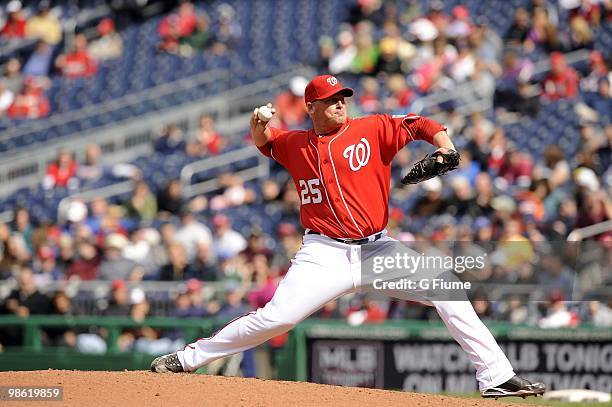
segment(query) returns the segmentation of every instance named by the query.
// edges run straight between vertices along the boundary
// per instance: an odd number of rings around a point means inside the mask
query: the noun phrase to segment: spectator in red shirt
[[[192,3],[188,2],[185,2],[180,5],[177,13],[173,13],[164,18],[161,22],[158,28],[158,32],[162,39],[162,40],[158,47],[161,51],[172,52],[178,52],[179,39],[189,37],[196,29],[199,22]]]
[[[53,186],[57,186],[66,187],[71,178],[74,178],[77,170],[77,164],[71,153],[65,150],[61,150],[58,154],[58,157],[56,162],[49,164],[47,171],[46,178],[50,181],[46,181]]]
[[[412,91],[408,88],[405,77],[400,74],[395,74],[390,76],[386,84],[389,92],[389,95],[384,102],[385,108],[390,111],[402,110],[408,108],[412,100]]]
[[[277,114],[283,125],[289,128],[295,128],[303,124],[306,119],[306,111],[303,98],[305,88],[308,82],[306,79],[300,76],[296,76],[291,79],[289,85],[289,90],[281,93],[277,97],[275,103]]]
[[[81,34],[75,36],[74,41],[73,48],[70,53],[59,56],[56,61],[56,66],[61,70],[63,75],[69,78],[75,78],[91,76],[96,73],[97,69],[96,61],[92,58],[87,49],[88,42],[86,37]]]
[[[215,129],[214,119],[210,115],[205,115],[200,118],[200,124],[196,132],[194,142],[187,144],[187,154],[194,156],[217,155],[223,146],[223,141],[221,136]]]
[[[506,161],[501,166],[499,170],[499,176],[505,179],[510,184],[514,185],[516,184],[526,186],[530,185],[533,171],[533,162],[532,158],[528,153],[519,151],[512,151],[508,153]]]
[[[500,168],[502,168],[506,162],[509,148],[508,142],[505,135],[503,128],[499,127],[494,130],[493,134],[489,143],[490,149],[488,157],[488,169],[492,171],[496,174],[499,173]]]
[[[198,22],[196,13],[195,13],[193,4],[187,1],[182,3],[179,7],[178,13],[179,21],[179,32],[182,37],[186,37],[190,35],[194,32],[197,27]]]
[[[19,1],[14,0],[9,2],[6,8],[6,12],[8,13],[8,18],[5,24],[0,31],[0,36],[9,39],[24,38],[26,34],[26,19],[22,16],[21,12],[22,6]]]
[[[364,298],[363,300],[357,299],[354,302],[347,312],[347,322],[351,325],[360,325],[363,323],[383,323],[386,319],[386,312],[374,301],[368,298]]]
[[[84,241],[79,243],[77,249],[78,255],[72,264],[68,269],[66,274],[68,279],[78,278],[78,279],[86,281],[92,280],[96,280],[98,276],[98,272],[102,259],[95,246],[90,241]]]
[[[378,81],[371,77],[365,77],[361,80],[362,94],[358,101],[359,107],[364,114],[370,114],[379,111],[381,108],[381,103],[379,95],[380,90]]]
[[[256,288],[249,292],[247,296],[247,299],[253,309],[256,309],[269,302],[272,298],[278,285],[279,280],[277,275],[273,275],[272,270],[270,270],[265,256],[260,254],[255,256],[253,259],[253,267],[254,269],[252,278],[256,283]]]
[[[8,110],[8,116],[12,118],[28,118],[35,119],[47,116],[49,113],[50,107],[49,102],[43,92],[42,88],[34,78],[28,78],[24,82],[22,91],[17,95]]]
[[[574,98],[577,94],[579,80],[576,71],[567,65],[563,54],[558,52],[552,52],[550,58],[551,72],[546,76],[543,82],[543,96],[550,100],[556,100],[566,98]]]
[[[158,29],[158,32],[161,38],[161,40],[157,47],[159,51],[167,52],[172,53],[178,53],[179,48],[180,32],[178,19],[178,15],[172,14],[163,19]]]

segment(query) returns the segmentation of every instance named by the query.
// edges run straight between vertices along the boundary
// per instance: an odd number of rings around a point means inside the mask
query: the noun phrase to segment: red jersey
[[[307,130],[287,131],[271,128],[272,134],[271,140],[259,149],[263,154],[276,160],[287,169],[293,178],[301,199],[300,216],[303,227],[335,238],[362,238],[383,230],[387,224],[392,159],[399,150],[412,140],[423,140],[433,143],[433,136],[445,128],[433,120],[415,115],[400,116],[373,115],[364,118],[350,119],[337,131],[321,137],[317,136],[313,129]]]
[[[551,73],[544,78],[543,86],[544,96],[551,100],[556,100],[564,98],[575,98],[578,92],[578,85],[579,81],[577,73],[569,67],[564,74],[558,75]]]
[[[26,20],[22,18],[16,19],[9,19],[0,31],[0,36],[10,39],[19,38],[24,38],[26,35]]]
[[[69,180],[75,176],[77,169],[77,163],[73,162],[66,168],[58,167],[57,163],[53,163],[49,164],[47,171],[47,175],[51,176],[55,182],[54,186],[60,186],[64,187],[67,186]]]
[[[29,90],[24,93],[17,95],[13,103],[9,108],[7,112],[9,117],[18,118],[39,118],[47,116],[49,114],[50,106],[49,102],[41,90]]]
[[[62,72],[66,77],[75,78],[90,76],[96,73],[97,69],[96,61],[91,57],[87,51],[75,51],[65,56],[65,60]]]
[[[306,112],[303,98],[294,96],[291,92],[284,92],[277,97],[274,104],[281,119],[286,124],[292,126],[303,123],[306,118]]]

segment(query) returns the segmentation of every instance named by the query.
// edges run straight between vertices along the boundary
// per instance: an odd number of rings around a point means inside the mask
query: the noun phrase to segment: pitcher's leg
[[[282,311],[283,304],[275,304],[271,301],[264,307],[233,320],[209,338],[202,338],[193,343],[187,345],[184,350],[176,353],[185,371],[193,371],[200,367],[220,358],[244,351],[260,344],[275,336],[290,330],[300,319],[297,314]],[[314,312],[316,308],[308,311]]]
[[[509,361],[486,326],[481,321],[469,301],[432,301],[433,305],[444,322],[453,337],[468,355],[470,360],[476,369],[476,376],[481,390],[486,388],[504,383],[515,375],[512,367]]]
[[[236,319],[231,322],[209,338],[203,338],[186,346],[184,350],[176,353],[185,371],[192,371],[214,360],[252,348],[264,342],[273,337],[285,332],[320,308],[328,302],[354,289],[353,282],[347,267],[325,267],[313,263],[297,261],[291,268],[279,285],[271,301],[264,307]],[[339,256],[340,260],[347,257]]]
[[[470,360],[476,369],[476,376],[481,390],[502,384],[514,376],[513,368],[507,358],[486,326],[480,320],[466,296],[464,301],[438,301],[434,298],[436,293],[425,289],[418,289],[418,273],[410,278],[417,283],[417,289],[401,290],[385,290],[385,294],[401,299],[420,302],[435,307],[438,313],[453,337],[467,353]],[[385,236],[381,241],[380,250],[375,255],[393,257],[399,251],[419,257],[418,253],[406,247],[388,244],[396,240]],[[440,270],[419,270],[424,279],[444,276],[445,280],[451,280],[453,275],[440,268]],[[375,291],[371,285],[365,285],[360,288],[366,291]],[[406,273],[401,270],[393,278],[403,277]]]

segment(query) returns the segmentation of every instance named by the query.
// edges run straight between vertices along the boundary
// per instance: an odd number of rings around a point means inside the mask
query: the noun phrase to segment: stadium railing
[[[66,282],[57,281],[49,283],[39,288],[42,293],[51,296],[58,290],[64,291],[72,300],[73,304],[81,314],[92,315],[101,315],[110,296],[111,290],[111,282],[98,280],[86,281],[70,280]],[[494,283],[481,285],[482,290],[487,293],[488,300],[492,302],[503,301],[511,296],[520,298],[523,303],[530,308],[530,314],[538,315],[538,306],[547,302],[548,294],[547,288],[537,284]],[[128,283],[130,289],[137,288],[143,291],[150,304],[151,310],[151,315],[160,316],[169,315],[173,309],[176,295],[186,290],[186,282],[175,282],[151,281],[147,280],[136,283]],[[601,285],[584,292],[580,291],[575,293],[573,299],[567,303],[577,306],[579,301],[599,300],[604,301],[612,296],[612,285]],[[202,298],[206,301],[221,300],[227,289],[227,281],[205,281],[202,290]],[[18,287],[15,279],[0,280],[0,301],[8,297],[11,292]],[[348,295],[339,300],[339,308],[348,309],[355,295]],[[242,286],[243,290],[248,291],[256,286]]]
[[[7,211],[0,212],[0,223],[7,223],[11,222],[14,218],[14,214],[12,210],[5,210]]]
[[[612,219],[607,221],[601,222],[596,224],[590,225],[586,227],[573,230],[567,237],[567,241],[580,241],[587,238],[598,235],[605,232],[612,230]]]
[[[80,27],[85,25],[92,21],[97,20],[110,14],[112,10],[105,4],[99,4],[94,7],[81,9],[77,14],[70,17],[61,19],[63,33],[67,36],[72,35],[77,27]],[[7,41],[0,45],[0,55],[4,56],[8,56],[25,49],[33,48],[37,40],[34,39],[25,38],[23,39]]]
[[[162,126],[171,123],[187,128],[186,134],[190,135],[197,126],[198,118],[205,113],[217,118],[217,130],[225,134],[235,134],[246,129],[248,125],[248,118],[253,106],[267,102],[270,97],[286,87],[291,77],[298,75],[310,76],[314,70],[304,67],[298,67],[284,73],[214,95],[205,97],[161,111],[131,117],[121,122],[90,130],[45,143],[31,145],[24,152],[12,151],[5,153],[0,162],[0,196],[5,196],[20,187],[34,186],[39,183],[45,173],[47,164],[55,159],[58,150],[63,148],[73,152],[80,158],[84,157],[86,146],[91,143],[100,144],[105,151],[113,153],[105,158],[105,163],[110,164],[128,161],[138,156],[150,153],[153,147],[152,142]],[[164,98],[170,92],[176,91],[176,83],[160,85],[159,91],[149,90],[142,97]],[[213,75],[209,72],[198,77],[198,81],[210,81],[229,80],[231,73],[226,70]],[[40,126],[49,126],[57,120],[62,121],[78,120],[71,111],[67,117],[60,115],[44,120]],[[179,86],[179,91],[191,88],[201,82],[194,82],[192,77]],[[103,106],[94,106],[80,112],[82,114],[96,114]],[[125,97],[125,103],[138,104],[143,101],[131,95]],[[32,133],[43,128],[32,128]],[[124,110],[129,107],[121,105]],[[108,102],[114,104],[118,101]]]
[[[119,348],[117,341],[123,329],[132,328],[146,327],[165,329],[183,329],[185,338],[189,340],[196,340],[199,335],[212,332],[214,326],[218,326],[223,323],[213,318],[182,319],[176,318],[148,318],[142,321],[136,321],[128,317],[110,317],[88,316],[69,317],[49,315],[43,316],[32,316],[25,318],[14,316],[0,316],[0,325],[4,328],[8,326],[18,326],[23,328],[23,348],[32,352],[39,352],[43,350],[43,329],[49,327],[88,328],[93,326],[106,329],[108,333],[105,339],[107,344],[107,353],[119,353]]]
[[[55,159],[59,149],[67,149],[75,153],[77,159],[83,158],[88,144],[95,143],[100,144],[106,152],[113,152],[112,156],[106,157],[105,161],[110,164],[121,162],[136,156],[151,152],[154,130],[166,123],[162,120],[155,120],[158,115],[153,114],[145,117],[130,117],[121,124],[116,123],[89,131],[76,133],[41,143],[29,144],[25,151],[13,150],[4,153],[0,165],[0,195],[7,194],[17,187],[36,185],[45,173],[47,164]],[[90,106],[35,122],[26,128],[6,132],[0,139],[34,136],[35,133],[46,131],[53,127],[81,120],[110,110],[126,109],[135,104],[166,97],[173,92],[182,91],[204,83],[227,80],[227,72],[215,71],[172,83],[164,84],[152,89],[98,105]]]
[[[246,128],[245,121],[253,106],[264,101],[286,85],[290,77],[297,75],[311,76],[314,70],[304,67],[299,67],[286,73],[236,88],[211,97],[204,98],[172,108],[126,119],[122,123],[109,125],[45,143],[30,145],[27,152],[12,151],[5,153],[0,166],[0,195],[4,195],[20,186],[34,186],[44,173],[47,163],[53,160],[58,149],[67,148],[76,153],[78,158],[82,157],[87,144],[97,142],[113,154],[108,163],[120,162],[150,152],[154,131],[166,123],[180,123],[192,131],[196,126],[197,118],[202,114],[211,114],[218,119],[218,130],[227,133],[235,133]],[[30,129],[7,133],[12,137],[25,136],[29,130],[31,134],[59,124],[82,119],[108,109],[126,109],[145,100],[154,100],[192,88],[201,83],[230,80],[228,71],[208,72],[167,84],[103,104],[81,109],[34,123]],[[458,109],[465,114],[489,109],[492,105],[492,95],[480,95],[469,83],[461,85],[451,92],[443,92],[418,99],[413,106],[413,110],[418,113],[451,100],[461,100]],[[566,54],[567,63],[572,64],[587,61],[589,53],[585,49]],[[534,75],[545,73],[550,68],[548,60],[541,60],[535,64]]]
[[[39,290],[42,294],[52,297],[55,292],[62,291],[71,298],[72,306],[77,310],[79,315],[96,316],[104,315],[112,291],[111,282],[99,280],[83,281],[76,279],[67,281],[54,281],[40,286]],[[174,282],[146,280],[136,283],[127,282],[127,287],[132,290],[137,288],[143,292],[150,306],[150,316],[170,316],[174,308],[175,300],[178,294],[183,293],[188,289],[185,281]],[[202,299],[206,302],[217,301],[222,301],[227,290],[228,281],[204,281],[201,290]],[[7,298],[13,290],[17,289],[16,279],[0,280],[0,302]],[[240,288],[246,292],[256,288],[254,284],[248,285],[243,284]]]
[[[193,163],[186,166],[181,170],[180,178],[182,186],[183,196],[187,198],[213,191],[220,188],[219,181],[216,177],[197,183],[192,184],[192,179],[197,173],[225,166],[229,163],[236,162],[253,158],[257,159],[257,165],[253,167],[244,169],[233,173],[233,175],[240,176],[243,181],[249,181],[255,179],[265,179],[269,174],[270,163],[268,159],[261,154],[256,148],[251,146],[229,152]]]
[[[61,217],[66,213],[66,209],[73,200],[78,200],[87,203],[91,202],[96,199],[102,198],[103,199],[127,193],[133,190],[134,186],[134,182],[130,180],[109,185],[101,188],[90,190],[67,197],[61,200],[57,209],[57,217],[59,224],[66,220]]]
[[[128,94],[122,97],[105,102],[84,107],[61,114],[55,115],[45,119],[33,121],[28,125],[19,127],[3,136],[0,139],[13,138],[51,129],[51,128],[72,122],[82,120],[103,113],[107,113],[116,110],[125,109],[137,104],[166,97],[177,92],[185,91],[193,87],[213,82],[224,81],[228,81],[229,72],[221,70],[214,70],[201,73],[191,77],[181,79],[177,81],[160,84],[153,88],[143,90],[139,92]]]
[[[225,168],[229,164],[243,161],[248,163],[250,159],[256,159],[253,164],[233,173],[240,176],[242,180],[247,181],[266,178],[269,174],[270,163],[268,159],[260,154],[255,147],[250,146],[218,155],[200,160],[185,166],[181,172],[181,180],[184,197],[190,198],[196,195],[215,191],[222,188],[216,175],[207,180],[191,184],[193,176],[202,171],[211,171],[218,175],[214,170]],[[106,199],[131,192],[135,186],[132,180],[115,183],[101,188],[84,191],[64,198],[59,202],[57,210],[57,218],[59,222],[63,221],[62,217],[71,202],[77,200],[87,203],[100,198]],[[6,219],[12,219],[12,212],[8,211],[4,215]]]
[[[124,317],[87,317],[33,316],[26,318],[14,316],[0,316],[0,329],[4,330],[10,327],[21,327],[23,331],[23,346],[6,348],[0,355],[0,370],[32,370],[53,368],[60,369],[102,370],[147,369],[153,355],[120,350],[118,340],[124,329],[148,327],[156,329],[181,329],[186,343],[208,336],[227,321],[214,318],[148,318],[139,322]],[[309,318],[296,326],[290,333],[288,341],[276,356],[278,371],[277,377],[286,380],[308,380],[316,350],[314,345],[318,342],[331,349],[336,346],[347,348],[358,345],[382,347],[386,342],[393,346],[405,345],[431,347],[440,351],[440,344],[456,346],[443,322],[402,320],[352,326],[341,320],[324,320]],[[540,352],[546,347],[563,346],[578,350],[587,348],[605,354],[612,339],[612,333],[609,329],[587,325],[570,329],[541,329],[531,326],[496,322],[487,324],[493,335],[505,346],[512,345],[515,350],[530,350],[519,358],[534,357],[533,350]],[[105,329],[106,353],[97,355],[80,353],[71,348],[45,346],[43,342],[44,328],[87,329],[93,327]],[[560,368],[540,363],[541,367],[553,374]],[[339,353],[334,360],[340,362],[345,359]],[[456,372],[457,364],[452,364],[451,372]],[[436,369],[445,369],[449,367],[444,364]],[[466,367],[471,373],[471,367],[466,363]],[[606,367],[603,361],[599,365]],[[535,370],[539,366],[530,366]]]

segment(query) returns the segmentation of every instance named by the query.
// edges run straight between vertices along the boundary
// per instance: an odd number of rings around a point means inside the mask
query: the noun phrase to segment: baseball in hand
[[[269,107],[265,105],[258,108],[258,114],[257,112],[258,119],[265,122],[269,121],[272,117],[273,113],[270,107]]]

